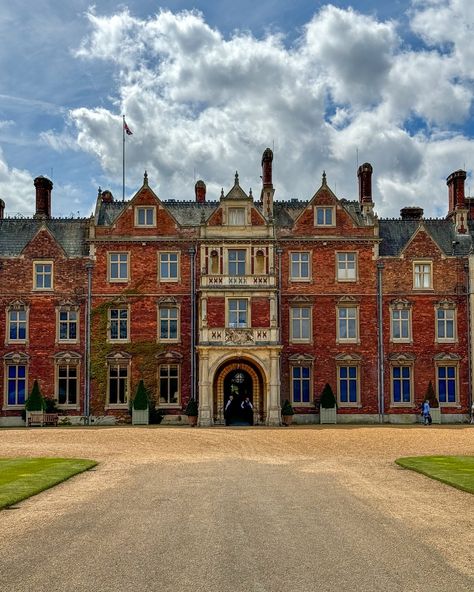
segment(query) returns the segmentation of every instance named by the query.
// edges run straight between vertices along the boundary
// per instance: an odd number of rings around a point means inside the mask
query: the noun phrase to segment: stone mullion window
[[[412,330],[411,326],[412,322],[411,303],[406,300],[394,300],[390,306],[390,337],[392,342],[412,342]]]
[[[336,253],[337,269],[336,275],[337,281],[344,282],[353,282],[357,280],[357,253],[353,252],[340,252]]]
[[[33,264],[33,276],[34,274],[33,282],[33,286],[34,290],[53,290],[53,261],[35,261]]]
[[[354,306],[338,306],[337,311],[337,339],[341,342],[358,342],[359,338],[358,319],[358,307]]]
[[[432,268],[433,265],[431,261],[419,261],[413,263],[413,288],[416,290],[433,289]]]
[[[159,377],[159,406],[179,406],[180,402],[180,366],[177,364],[161,364],[158,369]]]
[[[165,306],[161,305],[159,308],[159,340],[168,341],[179,341],[180,336],[179,333],[179,308],[176,306]]]
[[[135,209],[135,226],[140,227],[152,227],[156,226],[156,208],[153,206],[137,206]]]
[[[297,342],[304,342],[308,343],[311,342],[312,333],[311,330],[311,307],[294,306],[290,306],[290,342],[294,343]]]
[[[312,384],[312,377],[311,373],[312,367],[309,365],[291,365],[291,388],[292,404],[299,406],[307,406],[311,404]]]
[[[76,364],[66,364],[62,363],[57,365],[57,400],[59,406],[76,406],[78,403],[78,368]]]
[[[246,275],[246,250],[240,249],[228,249],[228,275],[233,276],[242,276]]]
[[[6,311],[7,315],[6,344],[13,343],[26,343],[28,338],[28,308],[22,301],[17,301],[8,306]]]
[[[130,279],[129,267],[130,255],[128,252],[110,252],[108,255],[108,278],[110,282],[117,283],[127,283]]]
[[[304,251],[306,252],[290,252],[290,281],[309,281],[311,277],[311,269],[310,252]]]
[[[29,357],[23,353],[15,352],[4,355],[4,408],[15,407],[23,407],[28,395],[28,371]]]
[[[453,342],[457,341],[456,306],[454,302],[448,301],[447,300],[439,303],[435,306],[436,326],[436,342]]]
[[[124,342],[129,341],[129,336],[130,332],[129,329],[130,313],[128,307],[121,307],[119,308],[110,308],[108,312],[108,320],[109,326],[108,335],[109,341],[122,341]]]
[[[244,328],[248,327],[249,313],[249,306],[248,299],[228,299],[227,303],[228,309],[228,328]]]
[[[175,282],[179,281],[180,275],[180,256],[178,252],[159,252],[159,270],[158,270],[160,282]]]
[[[110,362],[108,370],[108,400],[109,406],[124,406],[128,404],[129,382],[129,367],[128,363],[114,362]]]

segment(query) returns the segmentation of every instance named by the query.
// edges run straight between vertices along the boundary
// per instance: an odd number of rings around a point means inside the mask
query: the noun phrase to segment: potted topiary
[[[288,426],[292,424],[293,420],[294,411],[292,406],[288,399],[284,401],[281,411],[282,419],[282,423],[284,426]]]
[[[198,404],[196,400],[191,398],[188,402],[185,411],[185,413],[188,417],[188,421],[189,425],[193,427],[197,425],[198,413]]]
[[[36,416],[43,415],[45,408],[45,402],[44,398],[41,393],[37,380],[35,380],[33,386],[32,390],[28,398],[25,403],[25,407],[26,415],[25,414],[26,425],[28,426],[30,422],[30,416],[32,413]],[[43,424],[42,419],[39,422],[41,426]]]
[[[327,382],[321,394],[319,405],[320,403],[320,424],[336,424],[337,417],[337,413],[336,400],[334,394],[330,385]]]
[[[132,403],[132,425],[149,425],[149,398],[143,380],[140,380],[137,389],[135,397]]]
[[[432,424],[441,424],[441,413],[438,399],[437,398],[431,380],[429,382],[424,400],[428,400],[430,407],[430,413],[432,420]]]

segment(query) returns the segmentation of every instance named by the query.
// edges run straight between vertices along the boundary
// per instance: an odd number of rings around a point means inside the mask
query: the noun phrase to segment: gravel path
[[[428,454],[474,455],[474,426],[347,427],[233,428],[199,429],[160,427],[7,429],[0,431],[1,456],[60,456],[98,459],[99,467],[19,504],[18,509],[0,512],[0,580],[3,589],[13,592],[30,591],[145,590],[267,591],[358,590],[458,591],[474,589],[474,497],[399,467],[392,462],[398,457]]]

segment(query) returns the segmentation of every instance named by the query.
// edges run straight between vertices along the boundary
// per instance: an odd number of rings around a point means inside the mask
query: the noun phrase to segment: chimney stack
[[[0,220],[4,218],[4,215],[5,203],[1,198],[0,200]]]
[[[365,203],[372,203],[372,175],[373,169],[370,163],[365,163],[358,167],[359,191],[359,201],[362,206]]]
[[[195,193],[196,203],[205,203],[206,201],[206,186],[203,180],[198,180],[195,185]]]
[[[423,208],[415,206],[405,207],[400,210],[400,215],[402,220],[422,220],[424,212]]]
[[[110,190],[105,190],[100,193],[102,203],[113,203],[114,199],[113,195]]]
[[[261,198],[264,216],[268,219],[273,219],[273,197],[275,192],[272,181],[272,169],[273,153],[270,148],[266,148],[263,153],[261,162],[262,170],[262,181],[263,185],[261,194]]]
[[[43,176],[40,176],[34,179],[34,185],[36,189],[36,212],[33,218],[42,219],[47,219],[51,217],[51,191],[53,187],[53,183],[47,178]]]
[[[462,209],[466,208],[465,197],[465,187],[466,171],[462,170],[457,170],[448,176],[447,180],[449,204],[449,212],[451,213],[458,209]]]

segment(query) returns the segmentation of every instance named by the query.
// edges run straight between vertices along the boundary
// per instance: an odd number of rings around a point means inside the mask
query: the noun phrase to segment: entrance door
[[[253,382],[251,376],[244,370],[238,369],[231,372],[225,377],[224,384],[224,404],[226,425],[253,425]],[[251,406],[247,403],[250,402]]]

